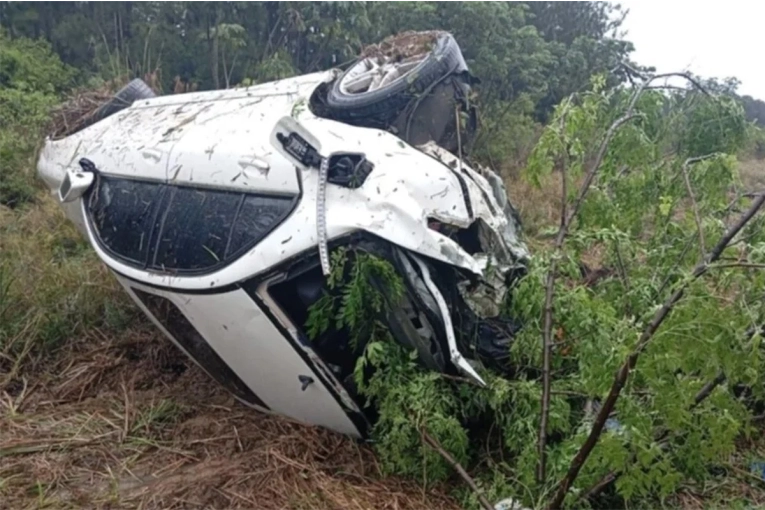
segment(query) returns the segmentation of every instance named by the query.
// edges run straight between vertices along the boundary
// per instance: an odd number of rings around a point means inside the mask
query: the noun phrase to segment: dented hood
[[[136,102],[130,107],[62,140],[48,140],[41,155],[40,174],[52,188],[56,187],[66,169],[76,165],[82,157],[90,159],[100,171],[119,176],[238,189],[245,188],[275,194],[298,194],[300,190],[299,178],[294,165],[269,145],[269,136],[278,119],[286,115],[295,115],[306,108],[311,94],[319,84],[334,78],[334,72],[328,71],[246,88],[164,96]]]

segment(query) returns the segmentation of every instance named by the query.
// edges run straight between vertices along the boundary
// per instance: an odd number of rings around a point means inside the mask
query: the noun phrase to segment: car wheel
[[[351,120],[394,115],[409,102],[451,73],[465,71],[467,68],[459,46],[451,34],[442,32],[433,36],[432,47],[418,43],[423,52],[413,51],[409,56],[397,55],[390,56],[382,54],[362,57],[334,81],[327,92],[325,106],[332,117],[342,120]]]
[[[388,311],[386,321],[392,335],[398,342],[407,347],[417,349],[420,359],[427,368],[437,371],[444,371],[446,364],[446,356],[438,340],[439,336],[443,337],[443,325],[440,318],[437,305],[422,279],[415,269],[406,253],[398,248],[394,248],[392,261],[403,281],[406,292],[399,304]],[[382,286],[380,290],[386,291]]]
[[[78,130],[83,129],[120,111],[130,106],[137,100],[148,99],[156,97],[156,95],[153,91],[143,80],[136,78],[131,81],[116,93],[113,98],[98,108],[87,121],[82,124]]]

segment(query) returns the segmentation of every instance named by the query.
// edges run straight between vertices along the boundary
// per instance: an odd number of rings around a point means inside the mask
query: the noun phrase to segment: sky
[[[660,72],[688,71],[703,77],[725,78],[732,75],[740,80],[739,94],[765,100],[765,29],[765,4],[759,0],[741,1],[703,0],[692,2],[674,0],[654,1],[624,0],[617,3],[630,10],[621,29],[627,32],[625,38],[634,44],[635,50],[631,58],[639,64],[653,66]]]

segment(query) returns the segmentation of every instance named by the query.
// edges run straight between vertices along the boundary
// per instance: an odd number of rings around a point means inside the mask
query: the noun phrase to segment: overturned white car
[[[431,369],[466,376],[482,382],[473,366],[505,357],[514,326],[497,318],[506,286],[523,273],[527,257],[517,220],[497,174],[468,167],[459,153],[469,136],[454,118],[465,105],[460,91],[470,86],[459,48],[449,34],[437,34],[431,47],[407,57],[384,54],[363,57],[345,72],[334,70],[241,89],[156,97],[139,79],[132,82],[94,115],[93,123],[66,136],[46,140],[37,170],[59,199],[63,208],[139,307],[182,350],[241,401],[256,408],[359,437],[365,436],[369,420],[353,390],[352,373],[359,351],[349,347],[347,333],[335,330],[309,341],[304,329],[309,309],[326,291],[327,250],[339,246],[357,246],[390,260],[406,282],[407,298],[384,318],[395,339],[418,350],[422,363]]]

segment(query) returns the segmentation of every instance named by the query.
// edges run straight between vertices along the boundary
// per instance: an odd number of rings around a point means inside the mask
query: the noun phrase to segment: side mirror
[[[58,191],[58,197],[60,201],[65,203],[73,201],[81,197],[89,188],[92,184],[94,179],[94,174],[90,172],[85,172],[79,169],[73,170],[68,168]]]

